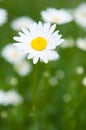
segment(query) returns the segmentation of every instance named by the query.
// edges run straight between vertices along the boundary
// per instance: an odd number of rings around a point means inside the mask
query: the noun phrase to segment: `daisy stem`
[[[33,116],[33,127],[34,129],[33,130],[35,129],[37,120],[37,78],[38,72],[37,74],[38,70],[38,62],[35,66],[34,75],[34,76],[33,80],[34,78],[33,82],[32,95],[32,110],[34,115]]]
[[[47,130],[48,130],[47,125],[48,124],[47,121],[47,111],[46,110],[48,109],[46,109],[48,105],[49,97],[49,89],[48,78],[50,77],[45,77],[44,80],[44,105],[43,109],[44,113],[43,117],[44,129]],[[48,65],[46,65],[45,70],[47,70],[47,72],[50,72],[50,66]]]

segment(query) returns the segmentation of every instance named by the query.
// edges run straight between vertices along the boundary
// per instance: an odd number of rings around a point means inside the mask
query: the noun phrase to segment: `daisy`
[[[71,95],[69,93],[65,93],[63,96],[63,100],[65,103],[69,103],[72,99]]]
[[[67,11],[63,9],[47,8],[46,10],[41,12],[41,15],[43,19],[45,22],[49,22],[59,24],[64,24],[72,21],[72,17],[70,13]]]
[[[83,3],[81,4],[75,9],[74,14],[75,19],[76,23],[80,25],[86,29],[86,3]]]
[[[6,45],[3,49],[1,53],[3,57],[4,57],[7,62],[8,60],[8,62],[13,64],[19,62],[25,58],[25,54],[23,53],[15,47],[14,48],[13,44],[9,44],[7,45]]]
[[[7,20],[7,11],[4,9],[0,8],[0,26],[2,26]]]
[[[50,26],[50,24],[48,23],[42,24],[40,21],[37,25],[37,23],[34,23],[29,26],[29,30],[25,29],[25,28],[21,30],[24,32],[19,32],[19,34],[20,36],[13,37],[15,38],[13,39],[17,41],[17,43],[13,44],[17,47],[23,51],[21,52],[24,52],[28,54],[27,58],[29,59],[33,59],[33,63],[35,64],[37,63],[39,59],[45,63],[48,63],[49,60],[54,60],[55,58],[55,60],[60,56],[52,49],[55,49],[59,44],[63,42],[63,39],[61,39],[61,35],[58,34],[59,31],[54,32],[56,25]]]
[[[18,94],[15,90],[11,90],[7,92],[5,92],[5,100],[4,105],[12,105],[10,104],[14,105],[22,103],[23,99],[23,97]]]
[[[81,66],[77,66],[76,68],[76,72],[78,75],[82,75],[84,72],[84,68]]]
[[[2,105],[6,105],[4,106],[9,105],[15,105],[21,103],[22,103],[23,99],[22,96],[19,95],[16,91],[12,90],[10,90],[6,92],[2,90],[0,90],[0,104]]]
[[[5,94],[3,90],[0,90],[0,104],[3,104],[5,101]]]
[[[86,75],[82,80],[82,84],[85,88],[86,86]]]
[[[31,67],[30,63],[29,63],[24,60],[20,62],[19,62],[16,64],[14,64],[14,68],[17,73],[21,76],[25,76],[29,74],[31,71]]]
[[[4,120],[5,119],[8,117],[8,112],[4,110],[1,112],[1,116]]]
[[[54,77],[50,77],[49,80],[49,84],[54,87],[55,86],[57,86],[58,82],[58,81],[57,77],[53,76]]]
[[[17,18],[11,22],[11,25],[12,29],[17,30],[15,31],[19,31],[23,28],[29,28],[29,26],[33,21],[30,17],[24,16]]]
[[[81,49],[82,50],[86,51],[86,38],[80,38],[76,40],[78,41],[76,43],[77,47]]]

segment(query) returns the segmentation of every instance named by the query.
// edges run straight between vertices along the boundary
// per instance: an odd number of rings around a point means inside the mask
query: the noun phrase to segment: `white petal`
[[[27,48],[28,46],[26,44],[20,43],[14,43],[13,45],[17,47],[19,49],[23,50]]]
[[[33,63],[36,64],[38,62],[39,58],[36,54],[33,59]]]
[[[57,52],[53,51],[50,52],[50,56],[49,60],[55,60],[59,59],[59,56]]]
[[[12,38],[15,39],[13,40],[20,42],[28,43],[29,40],[23,37],[24,38],[20,37],[16,37],[18,36]]]
[[[32,59],[33,57],[32,53],[31,55],[30,53],[27,57],[27,59]]]
[[[34,38],[38,36],[39,35],[39,31],[38,26],[35,22],[34,24],[30,25],[29,29],[30,29],[31,36]]]
[[[44,53],[40,55],[40,60],[43,62],[47,64],[48,63],[47,54],[46,57]],[[45,50],[45,52],[46,52],[46,51]]]
[[[53,44],[49,44],[46,48],[47,49],[55,49],[56,47],[57,46]]]
[[[47,63],[47,62],[51,60],[55,60],[59,58],[59,56],[57,52],[52,50],[46,50],[40,55],[40,59],[45,62]]]
[[[38,28],[41,29],[42,29],[42,22],[39,22],[38,24]]]
[[[30,34],[30,33],[26,28],[22,28],[22,30],[28,37]]]
[[[55,31],[56,25],[55,23],[53,26],[52,25],[49,31],[51,33],[53,33],[54,29]]]
[[[59,35],[58,32],[60,31],[56,31],[51,35],[51,38],[59,37],[60,39],[62,35]]]
[[[43,59],[44,63],[48,64],[46,63],[48,63],[48,59],[46,58]]]
[[[50,23],[46,23],[45,25],[44,23],[43,30],[44,30],[48,31],[50,28]]]
[[[17,33],[21,36],[19,37],[27,37],[24,33],[20,32]]]

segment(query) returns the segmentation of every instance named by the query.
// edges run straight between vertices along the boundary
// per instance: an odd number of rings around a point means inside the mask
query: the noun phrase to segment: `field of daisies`
[[[86,130],[86,0],[31,0],[0,0],[0,130]]]

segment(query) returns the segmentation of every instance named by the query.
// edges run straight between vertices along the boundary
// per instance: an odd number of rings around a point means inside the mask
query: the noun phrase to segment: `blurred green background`
[[[86,52],[79,49],[74,45],[74,47],[70,48],[66,48],[64,49],[60,47],[58,48],[57,49],[60,56],[60,59],[56,61],[53,61],[47,64],[47,65],[43,63],[39,63],[38,71],[37,74],[36,91],[37,95],[36,104],[36,113],[37,115],[35,121],[33,121],[34,115],[32,111],[32,83],[34,79],[34,73],[35,65],[32,64],[32,60],[31,62],[33,68],[30,74],[24,77],[20,77],[13,69],[12,65],[7,62],[0,56],[0,89],[7,91],[11,89],[13,89],[17,91],[22,96],[24,100],[22,104],[16,105],[10,105],[6,106],[0,105],[0,130],[56,130],[86,130],[86,89],[84,85],[82,83],[83,78],[86,76]],[[1,0],[0,3],[0,8],[5,8],[8,12],[8,22],[1,27],[0,28],[0,52],[5,45],[9,43],[13,43],[13,36],[17,35],[17,32],[13,31],[10,26],[11,21],[16,18],[20,16],[29,16],[35,20],[37,22],[41,20],[40,11],[44,10],[48,7],[60,8],[71,9],[69,10],[76,8],[80,3],[85,2],[86,2],[86,0]],[[58,28],[63,36],[63,38],[73,38],[74,42],[75,42],[77,38],[82,37],[82,38],[86,36],[86,31],[85,31],[74,22],[76,21],[72,21],[71,23],[66,24],[57,26],[57,30]],[[84,69],[84,73],[81,75],[76,74],[76,68],[81,65]],[[12,78],[16,78],[18,83],[14,85],[9,83]],[[49,82],[57,82],[54,86]],[[33,129],[33,125],[35,126]]]

